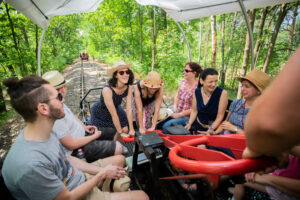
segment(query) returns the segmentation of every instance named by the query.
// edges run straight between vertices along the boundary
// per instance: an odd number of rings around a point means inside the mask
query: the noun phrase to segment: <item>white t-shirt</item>
[[[85,135],[85,130],[81,123],[77,121],[74,115],[70,109],[64,104],[64,107],[65,117],[61,119],[55,121],[52,131],[56,134],[59,139],[65,138],[64,137],[68,134],[70,134],[73,138],[77,138],[84,137]],[[66,149],[65,150],[69,153],[71,153],[73,151]]]

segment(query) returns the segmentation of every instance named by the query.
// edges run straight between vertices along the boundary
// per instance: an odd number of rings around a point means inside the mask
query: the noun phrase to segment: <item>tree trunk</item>
[[[200,63],[201,57],[201,53],[202,39],[202,21],[200,21],[200,25],[199,29],[200,27],[199,40],[199,49],[198,60],[199,65]]]
[[[257,35],[256,40],[255,46],[253,52],[254,59],[255,61],[254,66],[256,66],[256,64],[258,56],[259,49],[262,43],[261,41],[261,37],[263,33],[263,30],[266,18],[268,12],[268,8],[266,7],[265,7],[262,12],[262,14],[260,22],[259,31]]]
[[[140,62],[143,63],[143,9],[142,11],[143,7],[141,6],[139,6],[139,18],[140,34]]]
[[[269,19],[269,23],[267,27],[268,33],[272,32],[271,31],[273,18],[275,18],[277,11],[278,6],[273,6],[270,10],[273,12],[271,16],[272,16],[270,20]],[[265,41],[264,40],[265,44],[266,45],[264,45],[266,49],[267,49],[269,45],[269,41],[270,37],[267,37]]]
[[[225,84],[225,78],[226,74],[225,70],[224,55],[224,48],[225,32],[225,16],[223,13],[222,18],[222,34],[221,47],[222,63],[221,74],[220,72],[221,78],[221,87],[224,88]]]
[[[156,56],[157,52],[156,47],[157,31],[156,26],[156,12],[154,8],[152,8],[152,13],[151,11],[152,19],[152,37],[153,35],[152,40],[153,40],[152,49],[152,70],[157,66],[155,66],[156,64]]]
[[[38,25],[35,25],[35,45],[36,43],[35,48],[36,60],[38,57],[38,50],[39,40],[38,36],[39,38],[38,33]]]
[[[291,55],[293,43],[293,39],[295,26],[297,14],[298,14],[297,12],[299,4],[300,4],[299,1],[295,4],[294,10],[292,22],[290,30],[289,40],[289,44],[288,55]]]
[[[288,9],[288,8],[287,4],[282,4],[277,21],[274,31],[271,38],[271,41],[267,54],[263,67],[263,71],[266,72],[266,71],[271,59],[271,57],[274,47],[277,37],[279,30],[285,16],[286,16]]]
[[[6,2],[4,4],[6,8],[6,11],[7,15],[10,25],[11,30],[14,43],[14,46],[18,54],[19,60],[20,58],[21,66],[21,70],[20,70],[22,75],[26,75],[27,74],[27,70],[24,63],[23,59],[21,55],[20,50],[18,46],[16,35],[15,33],[14,26],[13,22],[10,16],[8,5]]]
[[[212,39],[212,54],[211,67],[214,68],[216,67],[216,16],[211,16],[211,23]]]
[[[225,85],[226,76],[226,72],[228,67],[229,60],[231,53],[232,49],[231,47],[232,41],[235,31],[237,19],[237,12],[234,13],[234,18],[231,24],[231,32],[229,40],[228,48],[226,49],[226,53],[224,54],[226,54],[224,70],[224,79],[223,81],[221,76],[221,84]]]
[[[244,51],[242,66],[240,71],[240,75],[243,76],[245,76],[247,72],[247,68],[249,61],[250,43],[249,31],[248,29],[247,33],[245,46]],[[256,9],[254,9],[249,12],[249,19],[251,28],[253,31],[253,29],[255,18]],[[241,83],[239,83],[239,85],[237,97],[238,99],[241,98]]]
[[[206,62],[207,54],[208,44],[209,38],[210,30],[207,30],[206,39],[205,49],[204,56],[204,66],[206,66]]]
[[[29,48],[29,42],[27,34],[27,31],[25,25],[24,27],[23,25],[22,30],[23,33],[26,46]]]
[[[3,93],[2,87],[2,83],[0,81],[0,113],[5,112],[7,111],[4,98]]]

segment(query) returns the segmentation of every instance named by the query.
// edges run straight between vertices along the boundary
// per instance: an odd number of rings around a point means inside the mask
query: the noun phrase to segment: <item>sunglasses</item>
[[[45,103],[51,101],[52,99],[56,99],[60,101],[64,100],[63,99],[63,97],[62,93],[58,93],[57,97],[46,100],[42,103]]]
[[[184,72],[189,73],[189,72],[193,72],[193,70],[191,70],[185,69]]]
[[[125,70],[127,71],[118,71],[118,72],[121,76],[125,74],[125,72],[128,76],[130,74],[129,70]]]

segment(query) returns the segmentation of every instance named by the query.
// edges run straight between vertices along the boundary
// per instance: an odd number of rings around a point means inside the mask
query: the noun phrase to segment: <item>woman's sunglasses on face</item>
[[[189,72],[193,72],[193,70],[184,69],[184,72],[189,73]]]
[[[129,70],[125,70],[127,71],[118,71],[118,72],[121,76],[125,74],[125,72],[128,76],[130,74]]]

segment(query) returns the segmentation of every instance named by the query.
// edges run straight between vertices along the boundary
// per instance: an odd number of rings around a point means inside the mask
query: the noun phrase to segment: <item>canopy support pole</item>
[[[178,22],[175,21],[175,22],[179,28],[184,37],[186,45],[188,50],[189,56],[189,62],[192,62],[192,57],[189,43],[185,34],[181,26]]]
[[[41,49],[42,43],[45,33],[46,32],[48,27],[44,29],[43,28],[42,34],[39,41],[38,52],[38,57],[37,55],[38,63],[38,75],[41,76],[41,73],[40,60]]]
[[[253,43],[253,34],[249,19],[247,13],[247,12],[244,5],[242,0],[237,0],[239,4],[243,14],[247,27],[250,41],[251,57],[251,71],[255,68],[254,64],[255,62],[254,63]]]

